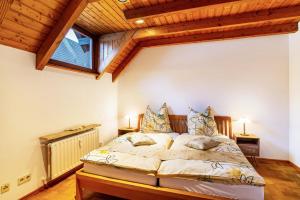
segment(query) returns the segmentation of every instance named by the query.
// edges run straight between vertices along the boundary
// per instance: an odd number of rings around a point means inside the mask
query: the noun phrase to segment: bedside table
[[[250,158],[253,162],[254,165],[257,165],[256,158],[257,157],[259,157],[260,151],[260,138],[253,134],[245,135],[247,136],[240,134],[235,134],[235,140],[237,144],[246,157],[250,157]]]
[[[139,130],[136,128],[119,128],[118,131],[118,136],[120,136],[127,133],[132,132],[136,132]]]

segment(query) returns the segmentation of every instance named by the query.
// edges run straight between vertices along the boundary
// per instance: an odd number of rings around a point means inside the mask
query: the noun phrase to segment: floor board
[[[300,200],[300,170],[294,167],[287,162],[280,161],[266,160],[259,160],[256,168],[259,173],[264,177],[266,182],[265,193],[265,199],[268,200]],[[74,200],[75,192],[75,175],[73,175],[56,185],[28,199],[32,200]],[[98,194],[89,193],[85,195],[85,199],[90,200],[117,200],[118,198],[100,195]]]

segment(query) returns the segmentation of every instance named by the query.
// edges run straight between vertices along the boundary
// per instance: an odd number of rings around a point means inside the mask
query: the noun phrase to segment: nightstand
[[[118,131],[118,136],[120,136],[127,133],[132,132],[136,132],[139,130],[136,128],[119,128]]]
[[[254,165],[257,165],[256,158],[257,157],[259,157],[260,151],[260,138],[253,134],[246,135],[240,134],[235,134],[235,140],[237,144],[240,148],[242,152],[243,152],[245,156],[250,158]]]

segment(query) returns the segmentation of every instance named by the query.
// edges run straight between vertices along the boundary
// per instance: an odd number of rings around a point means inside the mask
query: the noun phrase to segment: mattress
[[[159,186],[163,187],[182,190],[198,193],[210,195],[215,196],[225,197],[233,199],[246,200],[264,200],[264,187],[259,186],[245,185],[230,185],[226,184],[209,182],[197,180],[180,178],[168,177],[164,177],[159,179]]]
[[[129,181],[139,183],[155,186],[157,185],[157,180],[156,176],[152,173],[144,173],[136,171],[126,169],[118,168],[111,166],[104,165],[100,165],[89,163],[84,163],[83,171],[89,173],[93,174],[107,177],[112,178]]]

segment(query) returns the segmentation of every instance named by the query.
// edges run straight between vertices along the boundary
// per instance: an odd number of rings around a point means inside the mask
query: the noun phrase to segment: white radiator
[[[48,180],[52,180],[69,171],[81,164],[80,158],[89,152],[99,147],[99,138],[98,129],[92,129],[92,130],[85,132],[81,134],[70,137],[57,141],[48,144],[48,154],[50,158],[48,164]]]

